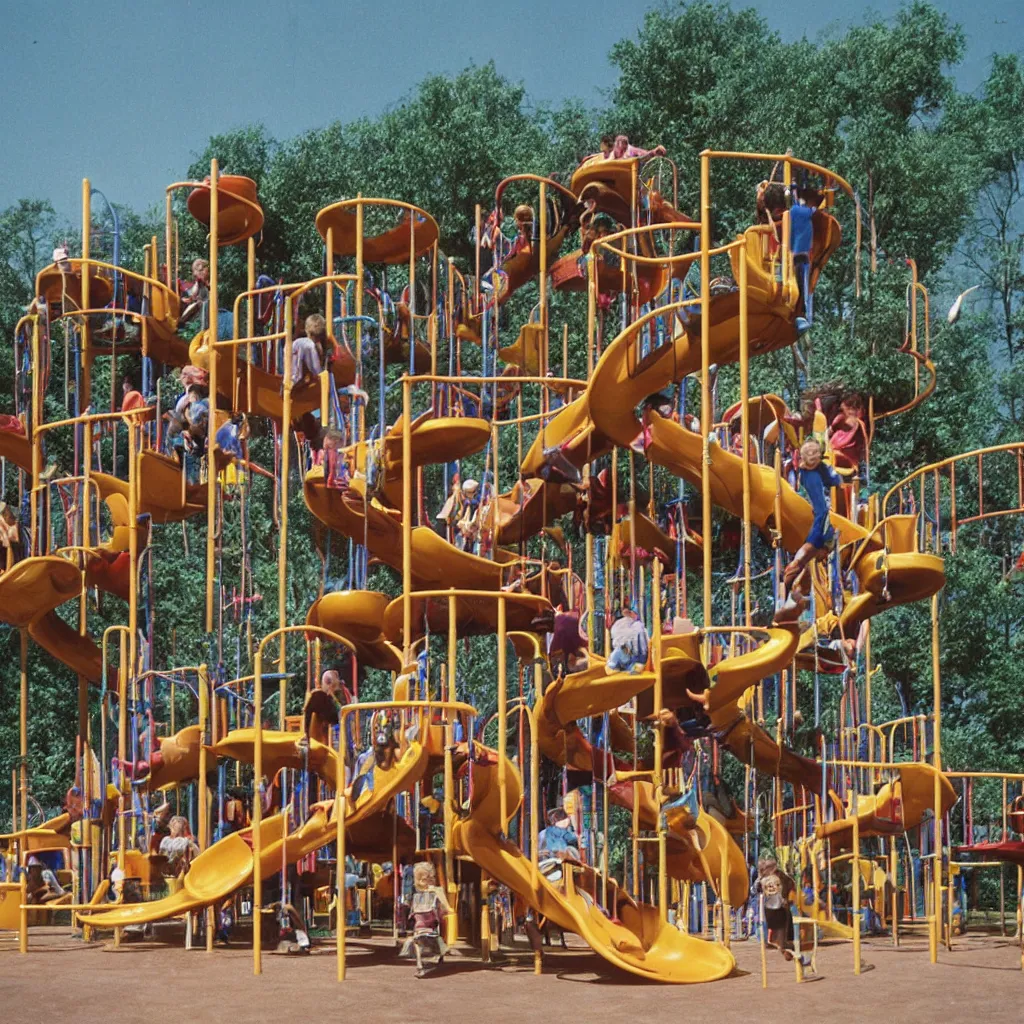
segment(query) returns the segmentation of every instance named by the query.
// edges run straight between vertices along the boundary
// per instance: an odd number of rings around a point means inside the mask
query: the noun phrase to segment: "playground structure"
[[[475,267],[466,275],[441,253],[438,223],[410,203],[361,197],[325,206],[314,225],[324,244],[324,273],[308,281],[259,283],[256,240],[264,221],[256,182],[211,168],[208,180],[168,186],[163,248],[152,238],[140,273],[91,257],[91,186],[84,182],[82,251],[39,272],[36,303],[16,329],[16,420],[0,431],[0,456],[18,471],[23,511],[20,557],[11,543],[0,582],[0,617],[21,634],[21,761],[12,780],[15,820],[5,837],[0,924],[27,951],[32,926],[65,912],[84,939],[177,918],[212,951],[217,915],[228,905],[250,922],[255,973],[260,973],[269,892],[336,934],[338,980],[344,979],[350,914],[369,922],[374,900],[390,902],[397,936],[403,864],[430,859],[456,913],[445,922],[448,942],[467,939],[489,958],[501,929],[527,915],[582,938],[611,965],[665,983],[711,981],[732,973],[732,941],[764,936],[755,914],[743,912],[764,835],[796,880],[801,938],[849,940],[857,973],[867,906],[893,937],[926,927],[932,961],[953,938],[966,875],[996,864],[1024,869],[1024,775],[999,775],[1000,825],[975,826],[972,775],[942,770],[939,613],[944,558],[967,525],[1024,510],[1024,445],[1006,445],[922,467],[882,495],[862,500],[857,463],[832,497],[834,543],[806,567],[807,610],[782,615],[785,557],[801,548],[815,514],[786,472],[803,436],[826,434],[821,408],[799,425],[783,397],[750,395],[750,359],[799,344],[815,285],[842,241],[835,204],[856,201],[853,188],[830,170],[789,155],[702,153],[699,220],[679,213],[675,167],[667,158],[584,161],[568,185],[520,174],[498,184],[491,218],[477,207]],[[79,737],[73,800],[60,817],[34,823],[29,813],[29,640],[77,674]],[[789,210],[727,242],[712,237],[712,168],[722,160],[778,165],[785,183],[808,178],[821,198],[806,270],[791,253]],[[208,659],[195,666],[154,665],[153,534],[174,524],[202,538]],[[900,604],[931,600],[933,709],[885,724],[872,718],[871,618]],[[257,591],[246,538],[247,509],[261,487],[274,507],[278,626],[261,638],[252,634]],[[935,390],[926,292],[911,262],[908,326],[902,349],[912,361],[913,397],[896,410],[866,409],[866,438]],[[200,370],[208,397],[206,440],[168,455],[164,367]],[[324,534],[322,583],[298,618],[291,612],[289,497],[299,495]],[[208,273],[195,327],[184,324],[177,217],[187,214],[209,229]],[[154,807],[170,797],[190,818],[199,852],[183,875],[170,877],[154,836]],[[337,658],[352,672],[338,725],[314,722],[307,742],[298,704]],[[560,800],[575,821],[581,857],[551,873],[539,843],[547,808]],[[817,727],[829,677],[842,676],[837,733],[800,744],[799,695],[812,684]],[[299,380],[292,377],[303,312],[323,311],[333,358]],[[24,865],[44,853],[71,881],[66,897],[30,904]],[[217,263],[222,247],[245,245],[248,281],[224,310]],[[717,583],[715,509],[739,521],[737,571]],[[644,628],[644,652],[623,668],[612,628],[628,608]],[[552,293],[579,294],[585,345],[551,323]],[[986,503],[984,464],[1016,462],[1016,500]],[[266,467],[221,431],[243,414],[273,457]],[[499,236],[509,194],[529,196],[530,224],[514,242]],[[225,829],[228,775],[253,790],[249,820]],[[47,421],[44,400],[59,398],[51,372],[59,336],[64,341],[66,417]],[[116,358],[140,360],[140,404],[118,400]],[[385,866],[370,896],[346,886],[346,858]],[[737,401],[718,418],[717,370],[737,363]],[[95,639],[95,592],[116,597],[116,622]],[[616,873],[610,831],[622,810],[629,816],[628,847]],[[661,708],[690,726],[683,750],[671,747]],[[387,700],[359,699],[366,669],[387,681]],[[740,800],[723,785],[727,754],[743,768]],[[229,505],[237,508],[241,558],[224,543]],[[374,565],[393,570],[393,598],[370,587]],[[46,470],[47,450],[73,451],[71,473]],[[100,395],[98,360],[109,360],[109,395]],[[579,521],[579,542],[565,542],[564,518]],[[166,732],[139,728],[166,710]],[[493,674],[493,698],[477,681]]]

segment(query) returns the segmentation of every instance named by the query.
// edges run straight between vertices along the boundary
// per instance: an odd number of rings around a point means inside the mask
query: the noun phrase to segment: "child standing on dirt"
[[[790,948],[794,937],[794,929],[789,899],[795,891],[795,882],[789,875],[781,871],[774,857],[763,857],[758,860],[758,874],[753,883],[751,890],[751,898],[764,897],[764,919],[768,934],[769,943],[776,946],[787,961],[793,960],[793,954]]]
[[[442,926],[446,917],[452,913],[443,889],[437,884],[436,872],[432,863],[426,861],[415,864],[413,871],[414,892],[411,903],[410,912],[413,922],[413,936],[406,941],[400,954],[403,958],[414,954],[417,964],[416,978],[424,978],[442,963],[448,948],[442,936]]]

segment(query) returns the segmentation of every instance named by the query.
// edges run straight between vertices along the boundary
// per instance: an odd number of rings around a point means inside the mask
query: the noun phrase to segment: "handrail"
[[[503,179],[495,189],[495,201],[496,207],[500,208],[501,198],[507,186],[515,182],[533,182],[547,186],[551,186],[574,201],[578,200],[577,195],[570,189],[549,177],[528,173],[510,175]]]
[[[703,151],[698,155],[712,159],[735,159],[756,162],[766,162],[787,163],[806,169],[822,177],[835,181],[851,199],[857,199],[853,187],[843,177],[819,164],[797,158],[789,154],[776,155],[760,153],[749,153],[730,151],[717,151],[708,149]]]
[[[404,201],[392,199],[359,196],[355,198],[336,202],[320,209],[316,215],[316,220],[326,212],[334,210],[355,210],[360,207],[373,206],[381,206],[398,208],[414,214],[418,214],[431,224],[439,234],[440,230],[436,220],[431,214],[422,208]],[[429,246],[417,253],[417,257],[431,247]],[[370,235],[371,239],[380,236]],[[435,243],[431,242],[431,246]]]
[[[95,268],[108,271],[139,282],[151,287],[155,285],[160,291],[179,299],[177,292],[162,281],[108,262],[85,257],[74,257],[72,261],[82,268]],[[77,310],[59,314],[54,320],[74,315],[102,312],[116,312],[132,315],[133,311],[110,306],[95,310]],[[51,263],[40,270],[36,276],[36,292],[39,293],[39,281],[42,275],[55,269],[64,275],[68,272],[61,270],[59,263]],[[147,314],[136,313],[135,316],[143,316]]]
[[[1015,451],[1024,456],[1024,440],[1018,440],[959,453],[936,462],[922,466],[912,472],[892,486],[886,493],[882,501],[883,513],[893,496],[900,497],[900,493],[914,483],[930,474],[936,474],[961,462],[970,459],[980,460],[984,455]],[[997,510],[971,517],[971,522],[992,517],[997,514],[1010,514],[1024,509],[1009,509],[1007,510]],[[958,518],[957,523],[963,521]]]

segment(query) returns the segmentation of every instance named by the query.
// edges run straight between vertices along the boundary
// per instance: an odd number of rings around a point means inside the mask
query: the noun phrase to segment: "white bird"
[[[980,285],[975,285],[961,293],[950,308],[947,317],[948,324],[953,325],[959,320],[962,311],[964,299],[972,292],[980,287]]]

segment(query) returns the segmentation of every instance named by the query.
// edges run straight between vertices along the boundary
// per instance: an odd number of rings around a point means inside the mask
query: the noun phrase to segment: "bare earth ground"
[[[613,969],[570,937],[571,949],[546,955],[544,976],[532,976],[532,958],[514,953],[504,966],[486,966],[471,956],[450,958],[435,976],[418,981],[409,962],[395,960],[389,939],[350,940],[347,981],[336,983],[334,945],[317,948],[310,957],[264,956],[262,978],[253,978],[251,950],[185,951],[181,942],[85,946],[62,928],[33,928],[29,955],[20,957],[7,932],[0,941],[0,1022],[136,1023],[156,1017],[183,1022],[283,1022],[324,1019],[325,1010],[351,1014],[362,1024],[411,1021],[485,1024],[532,1021],[572,1024],[613,1021],[617,1024],[676,1019],[767,1024],[777,1021],[954,1022],[1018,1021],[1024,1018],[1024,979],[1019,948],[1012,939],[971,935],[958,939],[952,952],[941,949],[939,966],[929,965],[926,942],[915,936],[896,950],[884,939],[864,941],[864,973],[857,978],[852,971],[852,946],[840,943],[821,947],[818,956],[819,978],[797,989],[792,966],[771,951],[767,991],[761,987],[759,946],[751,942],[733,943],[739,969],[730,979],[705,986],[654,985]]]

